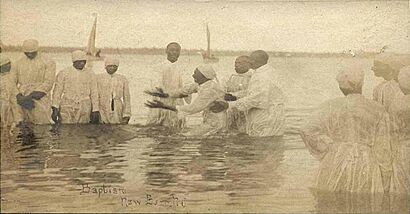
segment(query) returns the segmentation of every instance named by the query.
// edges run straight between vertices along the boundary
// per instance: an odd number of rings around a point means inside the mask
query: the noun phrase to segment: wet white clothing
[[[25,56],[20,59],[15,63],[16,67],[17,77],[17,85],[20,93],[21,93],[25,96],[29,95],[32,91],[39,91],[47,94],[39,100],[34,100],[35,108],[31,110],[27,110],[20,107],[21,113],[26,120],[35,124],[46,124],[50,123],[51,119],[51,91],[55,80],[56,70],[56,66],[55,62],[40,53],[33,59],[30,59]]]
[[[99,111],[98,90],[96,76],[93,71],[88,69],[78,70],[71,66],[65,69],[64,69],[58,73],[53,95],[53,107],[60,108],[60,112],[62,119],[62,123],[88,123],[90,120],[90,116],[91,112]]]
[[[333,191],[362,192],[382,192],[389,187],[389,181],[391,175],[393,170],[392,161],[392,147],[391,122],[388,114],[383,107],[383,106],[358,94],[352,94],[345,97],[333,99],[321,105],[317,111],[307,120],[306,124],[301,130],[301,135],[304,142],[311,154],[320,160],[320,165],[317,180],[317,188],[321,190]],[[390,187],[399,185],[395,183],[390,185]]]
[[[246,111],[246,131],[249,136],[280,136],[284,134],[285,118],[285,112],[284,105],[285,99],[282,91],[278,86],[278,79],[276,76],[272,67],[268,65],[264,65],[254,71],[250,80],[247,91],[246,96],[230,103],[230,108],[236,108],[240,111]]]
[[[235,74],[231,75],[231,76],[226,83],[226,92],[235,95],[236,94],[238,98],[244,97],[242,95],[242,94],[246,94],[246,91],[248,87],[250,79],[251,79],[251,73],[247,72],[248,73],[240,74]],[[239,132],[246,133],[246,116],[244,111],[239,111],[239,110],[235,108],[231,108],[227,110],[227,125],[228,129],[233,130],[238,130]]]
[[[397,81],[395,80],[390,80],[388,81],[384,81],[375,87],[373,91],[373,100],[374,100],[383,105],[389,111],[390,106],[394,99],[400,99],[404,97],[404,93],[401,90]]]
[[[0,80],[1,94],[0,98],[1,110],[1,127],[9,127],[14,125],[21,121],[21,112],[19,111],[19,107],[16,100],[16,96],[19,92],[17,86],[16,72],[12,69],[10,72],[0,73]]]
[[[165,92],[170,94],[174,93],[183,89],[183,73],[186,72],[184,66],[178,61],[172,63],[167,60],[155,68],[155,73],[151,76],[156,79],[151,79],[151,90],[155,90],[156,87],[162,88]],[[172,111],[161,109],[150,109],[147,124],[152,125],[162,125],[167,127],[180,128],[184,127],[185,122],[185,118],[178,118],[177,113]],[[152,98],[162,102],[167,105],[174,107],[181,105],[184,105],[184,99],[178,98],[168,97],[170,98]],[[186,99],[187,101],[190,99]]]
[[[187,135],[211,135],[223,130],[226,126],[226,110],[218,113],[214,113],[210,111],[211,104],[215,101],[222,101],[225,94],[224,90],[222,88],[216,80],[208,80],[208,81],[196,87],[192,84],[184,88],[183,91],[184,94],[191,94],[197,92],[198,94],[196,98],[190,104],[186,105],[177,106],[178,114],[179,117],[185,117],[185,116],[197,113],[202,112],[203,118],[203,122],[200,127],[187,133]]]
[[[131,117],[131,107],[129,85],[128,81],[125,76],[115,73],[111,75],[107,73],[97,75],[99,96],[99,108],[101,116],[102,123],[116,124],[121,123],[124,117]]]

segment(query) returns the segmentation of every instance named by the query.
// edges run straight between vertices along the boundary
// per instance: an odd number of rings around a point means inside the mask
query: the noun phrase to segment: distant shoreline
[[[333,53],[323,53],[301,52],[296,52],[268,51],[268,55],[275,57],[353,57],[351,56],[360,57],[372,57],[379,53],[373,52],[361,52],[353,54],[349,52]],[[165,53],[165,48],[157,48],[101,48],[101,54],[128,54],[151,55],[160,55]],[[52,47],[44,46],[39,48],[45,52],[54,53],[71,52],[80,49],[85,49],[82,47]],[[215,50],[211,53],[216,56],[233,56],[248,55],[251,51],[239,51],[219,50]],[[198,55],[205,50],[195,49],[182,49],[181,52],[182,55]],[[13,52],[17,51],[21,51],[21,46],[2,46],[3,51],[9,51]]]

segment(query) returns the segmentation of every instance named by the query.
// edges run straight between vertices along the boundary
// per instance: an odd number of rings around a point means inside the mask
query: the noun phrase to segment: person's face
[[[249,61],[244,59],[239,58],[235,60],[235,70],[238,74],[242,74],[248,72],[251,66],[250,62]]]
[[[31,60],[35,58],[37,56],[38,52],[37,51],[35,52],[24,52],[24,53],[27,57],[28,58]]]
[[[391,71],[390,67],[386,64],[376,61],[375,61],[372,67],[373,72],[376,77],[381,77],[385,78],[390,75]]]
[[[118,70],[118,66],[116,65],[108,65],[104,68],[106,68],[107,73],[112,75],[113,74]]]
[[[171,45],[167,48],[166,52],[167,54],[167,58],[171,63],[172,61],[172,63],[177,61],[180,55],[180,50],[179,46],[175,45]]]
[[[78,70],[83,70],[83,68],[84,68],[86,64],[86,60],[78,60],[73,62],[73,67],[77,69]]]
[[[5,73],[10,71],[11,69],[11,63],[10,62],[5,64],[1,66],[0,65],[0,69],[1,73]]]
[[[194,74],[192,76],[195,82],[199,84],[200,85],[206,82],[207,81],[209,80],[197,69],[195,69]]]

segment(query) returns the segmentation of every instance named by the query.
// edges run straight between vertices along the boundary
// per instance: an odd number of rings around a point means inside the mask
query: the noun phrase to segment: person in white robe
[[[86,52],[79,50],[72,52],[72,59],[73,65],[64,69],[58,73],[56,82],[53,93],[52,110],[51,118],[56,123],[66,123],[70,124],[87,123],[91,122],[91,123],[96,124],[100,122],[97,78],[93,71],[85,68],[85,66],[87,61]]]
[[[387,192],[391,190],[393,169],[392,162],[393,158],[392,149],[391,122],[388,114],[382,105],[372,100],[365,98],[362,94],[362,88],[364,77],[364,72],[359,68],[352,67],[342,70],[337,77],[339,87],[345,96],[340,98],[336,98],[323,103],[312,115],[306,122],[300,133],[304,142],[310,153],[320,161],[319,171],[317,177],[317,186],[318,190],[337,192],[378,193]]]
[[[246,133],[251,136],[261,137],[272,136],[281,136],[284,134],[285,124],[285,108],[284,110],[285,98],[283,93],[279,86],[278,79],[275,74],[276,70],[271,67],[268,63],[269,56],[265,51],[259,50],[254,52],[250,55],[252,68],[254,70],[244,97],[238,97],[228,94],[229,100],[226,95],[224,99],[232,102],[229,102],[229,109],[235,109],[246,112]]]
[[[17,96],[17,102],[20,106],[21,114],[23,117],[24,121],[36,124],[47,124],[51,123],[50,117],[51,109],[51,91],[55,82],[56,68],[56,63],[39,52],[39,45],[37,40],[32,39],[23,41],[23,46],[22,48],[25,55],[17,61],[15,62],[15,66],[17,78],[17,86],[20,92]]]
[[[155,72],[152,76],[150,90],[156,90],[156,88],[160,88],[171,93],[182,89],[184,85],[183,76],[185,68],[179,60],[180,53],[181,47],[178,43],[172,42],[167,45],[166,51],[167,57],[166,61],[165,61],[155,68]],[[180,129],[184,127],[185,122],[185,118],[179,118],[176,112],[166,110],[162,109],[150,109],[148,114],[147,125],[153,126],[157,125],[171,128]],[[184,105],[184,100],[187,102],[191,102],[189,97],[182,98],[178,97],[156,97],[154,99],[162,102],[167,105],[174,107]]]
[[[214,69],[209,65],[203,65],[196,68],[192,76],[196,83],[194,84],[187,85],[180,90],[168,92],[164,90],[164,93],[159,96],[172,97],[183,97],[193,93],[197,93],[197,97],[188,105],[182,105],[174,107],[165,104],[160,101],[147,102],[146,106],[150,108],[159,108],[169,110],[176,112],[178,117],[186,118],[186,116],[202,112],[203,120],[201,125],[185,134],[185,135],[196,136],[208,136],[225,131],[226,127],[226,111],[228,104],[223,99],[225,92],[218,82]],[[159,92],[149,93],[155,96],[155,94]]]
[[[119,60],[112,58],[106,58],[105,61],[105,65],[106,73],[101,74],[97,75],[98,88],[99,100],[99,107],[101,118],[102,123],[111,124],[128,124],[131,116],[131,101],[128,81],[126,77],[122,75],[117,73],[119,65]]]
[[[390,106],[393,100],[403,98],[404,96],[403,92],[400,90],[399,85],[397,81],[397,77],[399,72],[401,68],[407,65],[410,65],[410,58],[405,55],[399,55],[388,53],[383,53],[376,56],[372,69],[376,77],[382,77],[384,80],[374,88],[373,93],[373,99],[383,105],[389,111]]]
[[[238,56],[235,61],[235,69],[236,73],[231,75],[229,79],[227,80],[226,85],[226,92],[238,98],[240,98],[246,95],[246,91],[248,87],[252,74],[250,71],[251,63],[249,56]],[[229,130],[233,131],[237,131],[240,133],[246,133],[246,118],[245,111],[240,111],[237,109],[232,109],[232,108],[227,111],[227,126]]]
[[[1,90],[0,103],[1,113],[0,117],[1,121],[1,127],[5,128],[8,127],[12,127],[18,124],[22,118],[21,117],[18,105],[16,100],[16,96],[19,92],[16,83],[17,82],[16,77],[16,72],[13,70],[11,61],[8,58],[1,56],[0,61],[0,79],[1,85],[0,83]]]

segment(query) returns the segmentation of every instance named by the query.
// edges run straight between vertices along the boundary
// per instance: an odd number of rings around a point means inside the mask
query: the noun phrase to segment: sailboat
[[[219,61],[218,57],[217,59],[212,53],[211,55],[210,44],[210,33],[209,29],[208,24],[206,24],[207,40],[207,51],[202,53],[202,56],[205,63],[215,63]]]
[[[96,48],[95,46],[96,36],[97,17],[97,16],[96,12],[92,15],[95,17],[94,21],[90,34],[87,47],[86,52],[90,59],[95,60],[102,60],[101,56],[100,55],[101,50]]]

